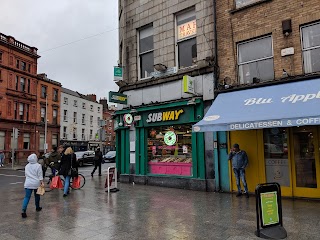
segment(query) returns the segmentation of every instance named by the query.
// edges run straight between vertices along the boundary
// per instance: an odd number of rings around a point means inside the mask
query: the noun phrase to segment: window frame
[[[85,125],[85,114],[82,114],[82,125]]]
[[[67,118],[68,114],[68,110],[64,110],[63,120],[64,122],[68,122],[68,116]]]
[[[0,52],[0,62],[2,62],[3,56],[3,52],[1,50]]]
[[[67,105],[68,105],[68,98],[66,97],[64,97],[64,104]]]
[[[52,99],[54,102],[58,102],[58,97],[59,93],[58,89],[54,88],[53,90],[53,94]]]
[[[195,17],[196,23],[197,25],[197,16],[195,7],[191,7],[175,14],[174,18],[175,20],[175,44],[175,62],[178,69],[185,69],[190,68],[194,66],[196,66],[196,64],[188,66],[180,67],[179,56],[179,43],[193,39],[195,39],[196,41],[196,45],[197,47],[197,36],[198,30],[195,35],[190,36],[179,40],[178,37],[178,16],[180,16],[189,12],[193,11]],[[197,56],[198,54],[198,49],[197,51]]]
[[[300,26],[300,37],[302,57],[302,61],[303,73],[306,74],[311,74],[316,72],[306,72],[305,67],[305,65],[304,52],[309,51],[315,50],[316,49],[320,49],[320,43],[318,46],[312,47],[305,49],[304,50],[303,41],[303,33],[302,29],[308,27],[316,25],[319,25],[319,29],[320,27],[320,21],[315,21],[317,22],[314,22],[306,24]],[[319,72],[318,70],[317,72]]]
[[[153,52],[153,54],[155,49],[154,46],[154,31],[153,24],[149,24],[147,25],[142,27],[138,29],[137,30],[137,57],[138,75],[138,80],[144,80],[152,78],[152,76],[150,76],[142,78],[141,75],[141,57],[139,56],[144,55]],[[153,49],[145,51],[141,53],[140,52],[140,31],[147,29],[148,28],[152,28],[153,44]],[[153,64],[154,62],[154,54],[153,56]]]
[[[63,126],[63,139],[67,139],[67,126]]]
[[[254,2],[246,4],[242,6],[238,7],[237,6],[236,1],[238,0],[234,0],[234,4],[233,5],[235,10],[237,10],[245,8],[259,4],[263,2],[269,1],[267,0],[255,0]]]
[[[20,77],[20,91],[22,92],[26,92],[26,78],[24,77]]]
[[[238,82],[240,85],[251,84],[254,82],[248,83],[241,83],[240,80],[239,67],[242,65],[250,64],[251,63],[258,62],[266,60],[273,59],[273,79],[269,79],[272,80],[274,80],[275,76],[274,65],[274,51],[273,38],[272,34],[268,34],[268,35],[258,37],[244,41],[236,43],[237,51],[237,70]],[[272,56],[268,57],[262,58],[257,59],[244,62],[240,64],[239,61],[239,46],[245,44],[246,44],[260,40],[265,38],[271,38],[271,48]],[[269,81],[267,80],[261,80],[264,81]]]
[[[76,100],[74,100],[73,106],[76,107],[78,107],[78,101]]]
[[[24,133],[23,136],[23,149],[26,150],[30,150],[30,133]],[[25,147],[25,143],[27,143],[27,147]],[[26,138],[28,141],[25,141]]]
[[[77,124],[77,112],[73,112],[73,123]]]
[[[46,114],[46,110],[45,106],[41,106],[40,109],[40,121],[43,123],[45,123]],[[42,117],[42,112],[44,113]],[[45,111],[42,111],[43,109]]]
[[[43,85],[41,85],[41,98],[45,99],[47,95],[47,86]],[[43,89],[45,89],[44,93],[43,90]]]
[[[58,124],[58,110],[57,109],[53,109],[52,114],[52,122],[54,125]]]

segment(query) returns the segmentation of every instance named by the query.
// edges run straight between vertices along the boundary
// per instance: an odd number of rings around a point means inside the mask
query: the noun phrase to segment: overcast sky
[[[15,39],[24,43],[38,48],[38,54],[42,57],[38,59],[38,73],[47,73],[48,78],[61,82],[64,87],[77,91],[84,94],[93,93],[97,94],[98,99],[102,97],[107,97],[109,91],[118,89],[117,85],[113,82],[113,66],[117,65],[118,55],[118,14],[117,10],[118,6],[118,0],[8,0],[1,0],[0,28],[0,32],[15,37]],[[86,38],[85,40],[77,41]],[[91,37],[95,35],[99,36]]]

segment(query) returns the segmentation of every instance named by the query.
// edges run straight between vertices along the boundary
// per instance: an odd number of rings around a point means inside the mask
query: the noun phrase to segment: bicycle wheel
[[[86,181],[84,176],[82,174],[78,174],[78,176],[80,179],[80,187],[78,188],[74,188],[72,182],[73,182],[73,178],[71,178],[70,183],[71,188],[75,190],[81,189],[85,184],[85,180]]]

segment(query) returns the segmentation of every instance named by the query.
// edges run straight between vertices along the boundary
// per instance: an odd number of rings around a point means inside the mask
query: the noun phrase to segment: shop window
[[[272,128],[268,129],[264,129],[264,155],[266,168],[266,182],[278,182],[282,186],[290,186],[290,176],[288,154],[288,134],[286,128]]]
[[[319,62],[320,54],[320,22],[317,23],[301,27],[302,37],[302,46],[304,66],[304,72],[307,73],[319,72],[320,70],[320,60]]]
[[[191,136],[192,129],[191,125],[187,124],[185,125],[168,126],[160,127],[148,128],[148,159],[149,173],[154,174],[164,174],[173,175],[192,176],[192,145]]]
[[[39,150],[43,150],[42,151],[44,150],[45,136],[44,134],[40,134],[39,137]]]
[[[139,60],[138,60],[140,67],[139,66],[140,75],[140,79],[144,79],[145,78],[150,77],[150,73],[154,71],[154,66],[153,68],[154,62],[154,55],[153,50],[154,52],[153,33],[153,26],[147,26],[139,31]]]
[[[29,150],[30,148],[30,134],[26,133],[24,133],[23,136],[23,149],[25,150]]]
[[[261,1],[263,0],[235,0],[235,4],[236,8],[240,8],[256,3]]]
[[[0,150],[4,150],[5,146],[5,132],[1,131],[0,132]]]
[[[57,147],[58,145],[58,134],[52,134],[52,147]]]
[[[240,84],[249,84],[269,80],[274,80],[273,52],[272,41],[272,36],[265,37],[238,44],[238,68],[239,78]]]
[[[176,43],[178,55],[178,62],[179,68],[183,68],[191,66],[195,64],[197,60],[197,48],[196,35],[197,31],[196,18],[195,10],[193,9],[186,12],[181,13],[176,16],[177,28],[176,26],[177,32],[177,38],[176,36],[177,41]]]

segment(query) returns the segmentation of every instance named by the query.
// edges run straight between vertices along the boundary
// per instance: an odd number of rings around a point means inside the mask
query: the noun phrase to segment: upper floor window
[[[98,113],[100,113],[100,109],[101,110],[99,106],[97,109]]]
[[[19,88],[19,76],[16,76],[15,85],[15,90],[17,90],[18,92]]]
[[[26,62],[21,61],[21,70],[26,71],[27,67]]]
[[[76,123],[77,123],[77,112],[74,112],[73,117],[73,122]]]
[[[17,58],[16,63],[16,68],[18,68],[19,70],[20,66],[20,62]]]
[[[92,128],[93,124],[93,116],[90,116],[90,125]]]
[[[86,104],[84,103],[82,103],[82,108],[85,109],[86,109]]]
[[[2,60],[3,53],[1,52],[0,52],[0,63]]]
[[[301,27],[302,37],[302,50],[303,54],[304,72],[307,73],[319,72],[320,70],[320,63],[319,58],[320,60],[320,22]]]
[[[252,83],[256,80],[257,81],[262,81],[275,79],[274,78],[273,53],[272,38],[271,36],[261,38],[252,40],[243,43],[239,43],[237,47],[238,47],[238,66],[239,78],[240,84],[248,84]]]
[[[82,140],[85,140],[85,129],[82,129],[82,138],[81,136]]]
[[[236,8],[241,8],[245,6],[253,4],[257,2],[261,1],[263,0],[235,0],[235,4]]]
[[[0,69],[0,80],[2,80],[2,73]],[[0,59],[0,61],[1,61],[1,60]]]
[[[150,76],[150,73],[154,71],[154,55],[153,50],[154,52],[153,33],[153,26],[149,26],[145,28],[144,28],[139,31],[139,59],[138,64],[139,62],[140,79],[146,78]]]
[[[67,114],[67,110],[64,110],[64,114],[63,118],[65,122],[69,121],[66,119],[68,118]]]
[[[90,105],[90,110],[93,111],[93,105]]]
[[[19,118],[20,120],[24,120],[24,104],[23,103],[19,103]]]
[[[57,124],[57,117],[58,113],[57,109],[53,109],[53,124]]]
[[[68,105],[68,98],[66,97],[64,97],[64,104]]]
[[[46,111],[45,107],[41,107],[40,112],[41,110],[40,114],[41,112],[41,122],[45,122],[45,119]]]
[[[21,91],[25,92],[26,90],[26,79],[22,77],[20,79],[20,91]]]
[[[85,125],[85,114],[82,114],[82,124]]]
[[[197,31],[196,18],[195,10],[193,9],[186,12],[181,13],[176,16],[177,30],[177,44],[176,42],[178,56],[177,56],[179,68],[189,67],[195,64],[197,59],[197,50],[196,35]]]
[[[31,82],[29,78],[27,81],[27,92],[30,93],[30,90]]]
[[[42,98],[46,98],[47,94],[47,87],[45,86],[41,86],[41,96]]]
[[[74,106],[77,107],[77,100],[74,100]]]
[[[56,102],[58,101],[58,90],[57,89],[53,89],[53,101],[57,101]]]
[[[28,71],[30,74],[31,68],[31,64],[28,64]]]

